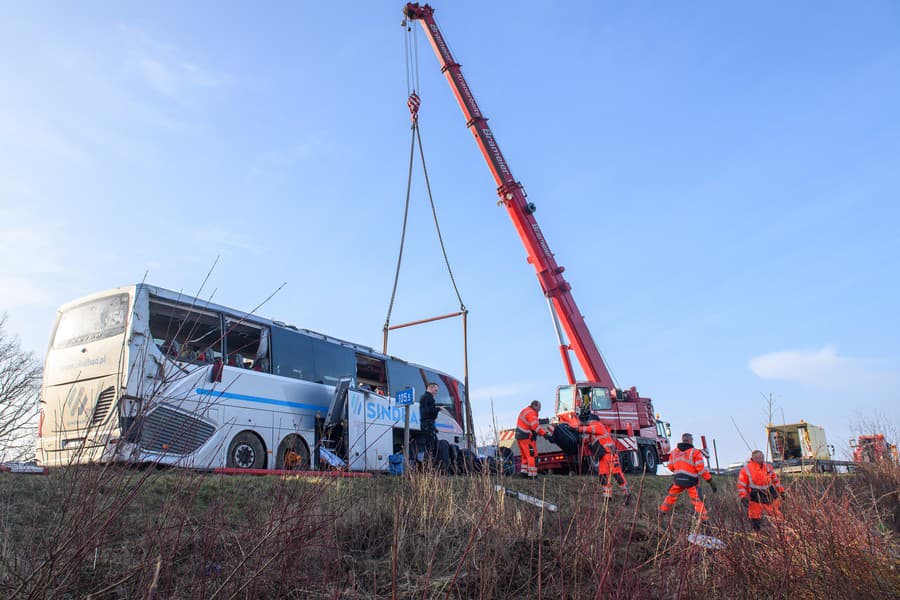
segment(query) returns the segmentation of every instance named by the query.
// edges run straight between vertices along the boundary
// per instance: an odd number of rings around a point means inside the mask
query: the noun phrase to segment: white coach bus
[[[350,378],[354,383],[349,397],[357,412],[382,420],[389,414],[400,421],[387,448],[396,453],[402,447],[403,410],[396,409],[388,398],[396,391],[412,387],[419,394],[429,380],[440,383],[436,402],[442,410],[437,422],[438,438],[459,446],[463,441],[464,389],[461,382],[445,373],[378,353],[373,349],[221,306],[146,284],[137,284],[94,294],[66,304],[60,309],[47,353],[41,396],[41,411],[36,451],[39,465],[54,466],[95,462],[148,462],[199,468],[306,469],[317,466],[313,458],[322,433],[316,424],[330,409],[338,381]],[[418,429],[418,407],[412,406],[412,429]],[[372,464],[359,460],[357,469],[372,468]]]

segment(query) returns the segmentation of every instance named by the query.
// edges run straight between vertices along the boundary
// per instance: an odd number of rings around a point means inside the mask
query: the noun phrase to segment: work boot
[[[632,502],[632,498],[631,494],[626,494],[625,496],[624,503],[625,507],[630,506],[631,502]]]
[[[527,473],[523,472],[521,472],[517,475],[521,478],[524,479],[530,479],[530,477]]]

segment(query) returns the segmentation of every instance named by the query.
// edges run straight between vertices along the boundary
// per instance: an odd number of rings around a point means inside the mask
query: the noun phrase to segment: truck
[[[835,472],[835,467],[842,461],[834,461],[834,447],[827,443],[824,428],[800,420],[796,423],[783,424],[775,425],[771,424],[766,427],[766,431],[770,454],[773,466],[781,469],[785,472]]]
[[[884,434],[878,433],[874,434],[859,435],[857,439],[851,439],[849,443],[853,451],[853,461],[858,464],[871,463],[875,463],[886,461],[898,463],[898,449],[896,444],[887,443]]]
[[[579,398],[589,398],[593,412],[610,430],[621,453],[620,458],[625,468],[655,473],[659,462],[669,459],[669,424],[657,420],[651,399],[640,395],[635,387],[622,390],[616,386],[571,292],[571,286],[563,276],[564,267],[558,264],[535,218],[536,205],[528,200],[523,186],[514,176],[463,73],[434,17],[434,9],[427,4],[409,3],[405,7],[403,24],[408,33],[412,31],[411,23],[418,21],[437,56],[441,70],[450,86],[464,115],[467,127],[473,135],[497,185],[498,205],[505,208],[526,251],[528,261],[534,268],[539,284],[548,304],[567,381],[556,389],[555,414],[571,413]],[[558,446],[538,439],[538,470],[565,469],[573,462]],[[518,451],[506,433],[498,442],[513,453]],[[583,379],[576,379],[570,353],[574,355],[584,375]],[[414,89],[408,105],[418,107],[419,98]]]

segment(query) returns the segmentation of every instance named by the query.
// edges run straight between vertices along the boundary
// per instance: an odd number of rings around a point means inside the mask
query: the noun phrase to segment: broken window
[[[264,372],[270,372],[269,347],[268,341],[269,337],[267,329],[251,323],[226,320],[226,339],[227,365]]]
[[[222,358],[222,343],[221,320],[218,314],[201,311],[195,308],[177,306],[157,301],[150,301],[150,332],[154,342],[163,354],[175,360],[197,363],[209,363]]]
[[[357,383],[360,385],[368,385],[371,390],[375,391],[380,388],[384,393],[381,395],[386,395],[387,384],[384,361],[380,359],[360,354],[356,354],[357,366]]]

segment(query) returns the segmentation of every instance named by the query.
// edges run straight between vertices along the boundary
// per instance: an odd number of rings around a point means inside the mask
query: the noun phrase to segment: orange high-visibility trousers
[[[608,498],[612,496],[612,480],[614,479],[618,483],[619,487],[623,494],[628,495],[629,493],[625,479],[618,460],[617,456],[610,452],[606,452],[600,460],[598,464],[598,472],[603,490],[603,495]]]
[[[777,518],[782,518],[783,516],[781,509],[781,498],[775,498],[772,503],[768,504],[750,501],[748,507],[748,517],[752,520],[760,520],[763,514]]]
[[[677,501],[678,497],[682,492],[687,491],[693,504],[695,512],[698,514],[701,520],[705,520],[708,518],[699,488],[699,484],[688,487],[684,487],[673,484],[670,488],[667,496],[659,507],[660,512],[666,513],[670,511]]]
[[[534,440],[530,439],[520,440],[517,440],[521,458],[521,470],[520,472],[530,477],[537,477],[536,458],[536,444]]]

